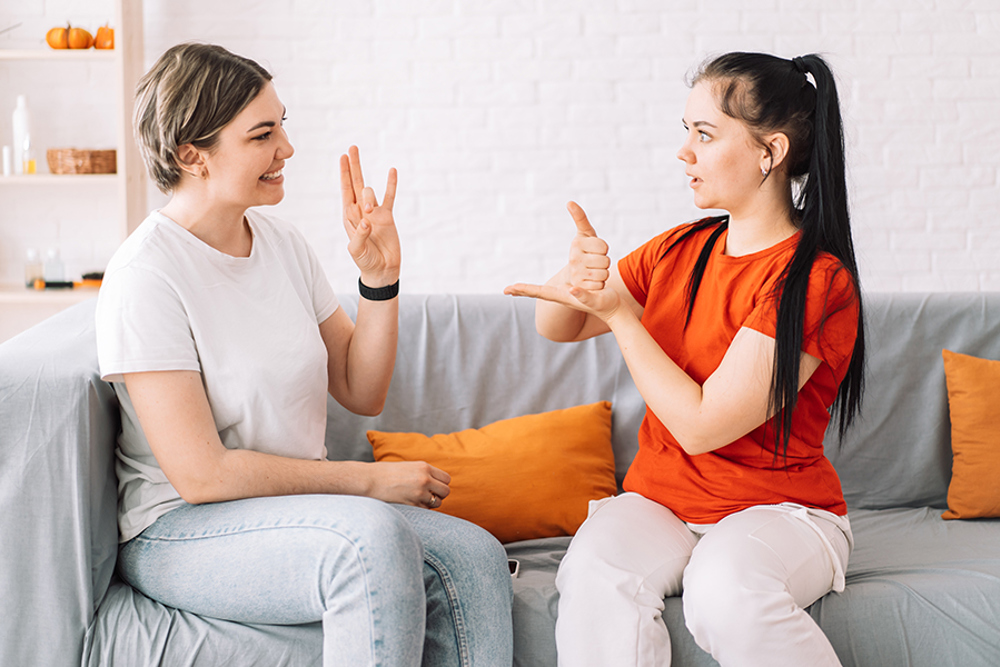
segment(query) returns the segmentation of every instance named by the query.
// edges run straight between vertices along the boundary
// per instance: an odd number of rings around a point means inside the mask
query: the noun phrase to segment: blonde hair
[[[178,147],[187,144],[209,152],[216,146],[219,132],[252,101],[272,78],[271,74],[254,61],[232,53],[221,46],[197,43],[186,43],[169,48],[140,80],[137,86],[133,124],[135,138],[150,176],[163,193],[170,193],[180,181],[182,172],[178,164]]]

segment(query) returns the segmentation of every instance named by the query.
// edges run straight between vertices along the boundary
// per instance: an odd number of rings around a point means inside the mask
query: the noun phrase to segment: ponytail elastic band
[[[800,73],[804,74],[808,74],[808,69],[804,60],[802,57],[796,56],[791,61],[793,65]]]

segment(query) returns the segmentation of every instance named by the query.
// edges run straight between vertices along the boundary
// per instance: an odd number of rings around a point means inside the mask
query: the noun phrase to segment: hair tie
[[[799,56],[795,56],[791,61],[796,70],[803,74],[808,74],[808,69],[806,64],[803,58]]]

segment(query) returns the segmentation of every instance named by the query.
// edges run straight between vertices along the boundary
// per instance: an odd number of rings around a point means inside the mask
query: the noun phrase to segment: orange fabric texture
[[[451,492],[437,511],[468,520],[488,530],[502,543],[546,537],[573,535],[588,514],[588,501],[612,495],[617,491],[614,458],[611,443],[611,403],[603,402],[499,421],[481,428],[431,436],[415,433],[392,433],[368,431],[367,436],[373,447],[376,461],[425,461],[451,474]]]
[[[946,379],[951,425],[951,441],[953,453],[952,474],[947,497],[949,509],[941,516],[945,519],[966,519],[988,517],[1000,517],[1000,406],[1000,362],[942,350]]]
[[[774,455],[773,434],[765,424],[732,443],[711,452],[693,456],[686,454],[666,427],[648,410],[639,432],[639,451],[626,476],[624,488],[666,505],[683,520],[701,524],[712,523],[750,506],[793,502],[843,515],[847,512],[838,476],[823,451],[823,440],[830,417],[829,411],[853,354],[858,312],[851,276],[834,257],[822,252],[815,260],[808,289],[802,349],[823,362],[799,392],[786,459]],[[686,225],[662,234],[619,261],[618,268],[624,283],[644,309],[642,323],[666,354],[700,385],[715,371],[741,326],[775,337],[777,302],[772,290],[797,247],[798,234],[764,251],[738,257],[724,255],[727,231],[718,239],[706,267],[691,318],[685,328],[687,283],[699,254],[715,227],[702,229],[666,253],[672,242],[691,226]]]

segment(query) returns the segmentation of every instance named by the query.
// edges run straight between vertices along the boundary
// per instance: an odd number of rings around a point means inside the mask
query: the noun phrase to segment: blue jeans
[[[313,495],[252,499],[205,505],[186,505],[169,512],[120,549],[119,570],[124,579],[146,595],[166,605],[210,617],[247,623],[300,624],[323,621],[323,666],[502,666],[512,665],[512,589],[504,549],[490,534],[471,523],[432,511],[355,496]]]

